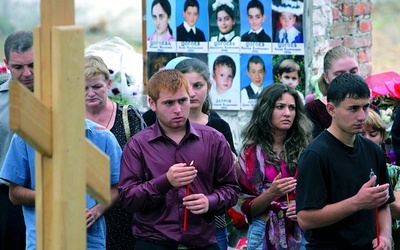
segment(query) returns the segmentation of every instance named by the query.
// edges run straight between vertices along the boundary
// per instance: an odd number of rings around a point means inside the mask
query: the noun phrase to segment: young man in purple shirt
[[[123,150],[119,188],[120,195],[125,208],[134,212],[132,227],[132,232],[137,239],[134,249],[177,249],[181,247],[191,249],[219,249],[216,238],[216,229],[213,215],[224,213],[237,202],[239,190],[231,150],[223,135],[212,128],[194,123],[190,123],[188,119],[190,108],[190,97],[194,97],[187,80],[183,74],[176,70],[165,70],[157,73],[147,83],[150,107],[157,115],[157,122],[132,137]],[[185,209],[187,209],[187,218],[185,223]],[[189,186],[189,194],[186,193]]]

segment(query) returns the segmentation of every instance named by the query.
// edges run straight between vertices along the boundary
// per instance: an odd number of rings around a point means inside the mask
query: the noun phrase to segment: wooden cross
[[[36,195],[35,199],[36,209],[36,219],[37,249],[86,249],[86,228],[85,224],[86,190],[100,202],[109,204],[110,196],[109,158],[85,138],[84,67],[84,38],[82,28],[74,25],[74,0],[41,0],[41,26],[34,29],[34,63],[35,89],[33,94],[18,82],[10,82],[10,128],[27,141],[36,151]]]

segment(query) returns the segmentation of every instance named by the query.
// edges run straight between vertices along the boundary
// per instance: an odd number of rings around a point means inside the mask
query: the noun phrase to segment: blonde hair
[[[328,75],[328,72],[332,67],[333,62],[338,60],[342,58],[349,57],[356,59],[356,56],[354,52],[348,48],[343,46],[338,46],[333,48],[326,53],[324,57],[323,68],[324,73]],[[318,81],[318,86],[323,96],[326,96],[329,83],[327,83],[324,77],[324,74],[322,74]]]
[[[85,60],[84,65],[85,63],[85,79],[88,79],[96,76],[103,75],[106,82],[110,80],[110,74],[109,70],[104,62],[101,57],[92,55],[88,55],[90,56],[85,56]]]
[[[383,141],[386,137],[386,126],[382,119],[381,118],[378,113],[373,110],[370,109],[368,113],[368,117],[367,117],[365,125],[368,126],[370,126],[373,130],[377,131],[381,134]]]

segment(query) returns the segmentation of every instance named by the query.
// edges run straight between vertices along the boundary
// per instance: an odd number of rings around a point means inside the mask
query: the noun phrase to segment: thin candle
[[[286,193],[286,198],[288,206],[289,209],[290,202],[289,195],[290,194]]]
[[[187,212],[187,208],[185,205],[184,212],[184,220],[183,231],[186,231],[187,225],[187,216],[188,210]],[[186,195],[184,196],[188,196],[190,193],[190,184],[187,184],[186,187]],[[194,160],[192,160],[190,164],[189,165],[189,166],[193,166],[194,162]]]

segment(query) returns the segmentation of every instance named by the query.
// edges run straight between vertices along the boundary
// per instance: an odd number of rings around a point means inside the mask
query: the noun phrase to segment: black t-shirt
[[[386,167],[385,154],[381,148],[373,142],[357,134],[353,148],[345,145],[326,130],[311,142],[300,158],[298,168],[299,173],[297,182],[296,197],[296,206],[297,212],[306,209],[315,209],[322,208],[326,205],[335,203],[356,195],[362,185],[366,183],[370,178],[371,169],[377,177],[377,184],[389,183],[389,179]],[[372,241],[375,237],[375,209],[358,211],[342,220],[328,226],[304,231],[307,242],[307,249],[372,249]],[[390,203],[394,201],[394,195],[390,188],[390,200],[386,203]]]

